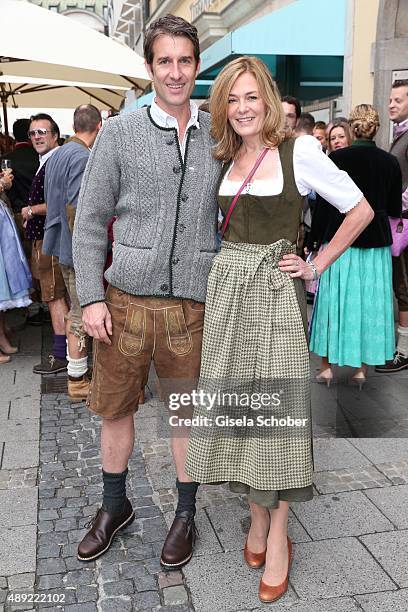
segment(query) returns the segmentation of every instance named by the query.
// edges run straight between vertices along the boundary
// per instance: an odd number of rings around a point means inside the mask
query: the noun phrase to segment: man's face
[[[195,85],[195,79],[198,73],[200,64],[195,62],[193,44],[186,36],[176,36],[162,35],[155,40],[153,47],[153,61],[151,65],[146,64],[147,71],[152,79],[158,104],[162,109],[171,114],[188,104]]]
[[[326,132],[326,130],[321,128],[314,128],[313,131],[313,135],[320,143],[323,149],[325,149],[327,145]]]
[[[389,105],[389,116],[391,120],[395,123],[399,123],[407,119],[408,119],[408,86],[400,86],[402,87],[393,88],[391,91]]]
[[[39,155],[43,156],[58,145],[57,139],[59,137],[51,131],[51,123],[47,120],[36,120],[31,122],[29,130],[30,139],[34,148]]]
[[[282,104],[285,116],[285,126],[286,128],[295,129],[297,123],[296,110],[295,106],[292,104],[287,103],[289,102],[283,101]]]

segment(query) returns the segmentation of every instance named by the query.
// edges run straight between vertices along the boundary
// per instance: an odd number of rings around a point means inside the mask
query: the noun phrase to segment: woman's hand
[[[0,191],[7,190],[9,190],[12,186],[13,178],[14,178],[11,172],[0,172]]]
[[[310,281],[314,279],[313,269],[309,263],[307,263],[300,257],[295,254],[287,254],[283,256],[282,260],[277,263],[281,271],[289,273],[292,278],[301,278],[304,280],[308,280]]]

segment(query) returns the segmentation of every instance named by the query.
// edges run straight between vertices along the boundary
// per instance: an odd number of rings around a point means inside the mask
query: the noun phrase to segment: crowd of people
[[[194,523],[196,493],[200,483],[229,482],[232,490],[248,495],[252,522],[244,548],[244,560],[253,568],[265,567],[259,587],[260,601],[274,601],[286,592],[293,547],[287,533],[289,502],[312,499],[312,445],[308,327],[311,350],[322,358],[317,381],[330,385],[334,378],[333,365],[354,367],[353,383],[362,388],[370,365],[382,374],[408,369],[408,310],[407,249],[392,258],[393,236],[389,219],[408,219],[408,81],[393,82],[388,110],[395,127],[390,153],[377,147],[374,140],[379,126],[378,112],[369,103],[356,106],[347,117],[336,118],[327,125],[302,110],[297,98],[281,95],[266,65],[255,57],[240,57],[227,64],[217,76],[204,109],[190,100],[199,70],[200,52],[196,28],[181,18],[169,15],[151,23],[144,40],[145,62],[156,92],[151,106],[107,120],[103,128],[99,110],[90,104],[76,108],[73,119],[74,135],[59,146],[59,126],[45,112],[14,123],[15,144],[4,154],[0,184],[0,364],[7,363],[18,348],[12,346],[5,319],[6,310],[28,306],[27,324],[42,324],[49,315],[53,331],[52,354],[33,368],[35,373],[48,375],[67,370],[69,395],[73,400],[87,399],[88,407],[102,418],[101,442],[103,503],[77,550],[81,561],[95,560],[108,550],[116,533],[134,521],[134,511],[126,495],[126,479],[134,442],[134,414],[142,400],[152,360],[158,376],[163,400],[169,404],[170,397],[190,395],[198,388],[204,397],[218,397],[212,404],[188,402],[175,411],[176,427],[172,427],[172,448],[177,477],[178,505],[161,554],[162,567],[178,570],[192,558],[196,534]],[[279,396],[278,404],[264,406],[264,417],[285,416],[300,422],[302,427],[244,427],[252,415],[251,404],[225,405],[221,396]],[[313,315],[308,323],[304,282],[314,294]],[[94,366],[91,381],[88,369],[88,338],[93,337]],[[394,294],[399,304],[397,341],[394,329]],[[232,418],[231,426],[216,427],[219,418]]]

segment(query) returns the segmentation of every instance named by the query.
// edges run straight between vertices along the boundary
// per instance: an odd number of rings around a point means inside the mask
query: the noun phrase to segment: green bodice
[[[224,239],[231,242],[255,244],[271,244],[281,239],[286,239],[293,243],[296,243],[302,217],[303,199],[296,186],[293,169],[293,150],[295,139],[291,138],[283,142],[279,147],[279,153],[283,176],[283,189],[280,194],[272,196],[260,196],[249,194],[241,194],[230,219],[228,227],[224,235]],[[218,195],[219,205],[225,216],[234,197]],[[225,165],[223,177],[227,171],[229,165]]]

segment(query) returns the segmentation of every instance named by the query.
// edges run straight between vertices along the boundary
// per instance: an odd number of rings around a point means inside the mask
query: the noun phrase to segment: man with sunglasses
[[[41,300],[47,303],[51,318],[53,330],[53,346],[52,353],[40,363],[34,366],[33,372],[40,374],[51,374],[67,370],[66,349],[65,322],[64,318],[68,311],[67,304],[65,300],[66,289],[57,258],[42,254],[42,248],[46,213],[47,209],[44,196],[44,182],[46,164],[51,155],[58,149],[59,127],[49,114],[42,113],[32,116],[28,134],[34,148],[38,154],[40,164],[32,183],[27,206],[22,208],[21,212],[25,225],[26,237],[32,241],[31,267],[33,278],[38,281],[41,293]]]

